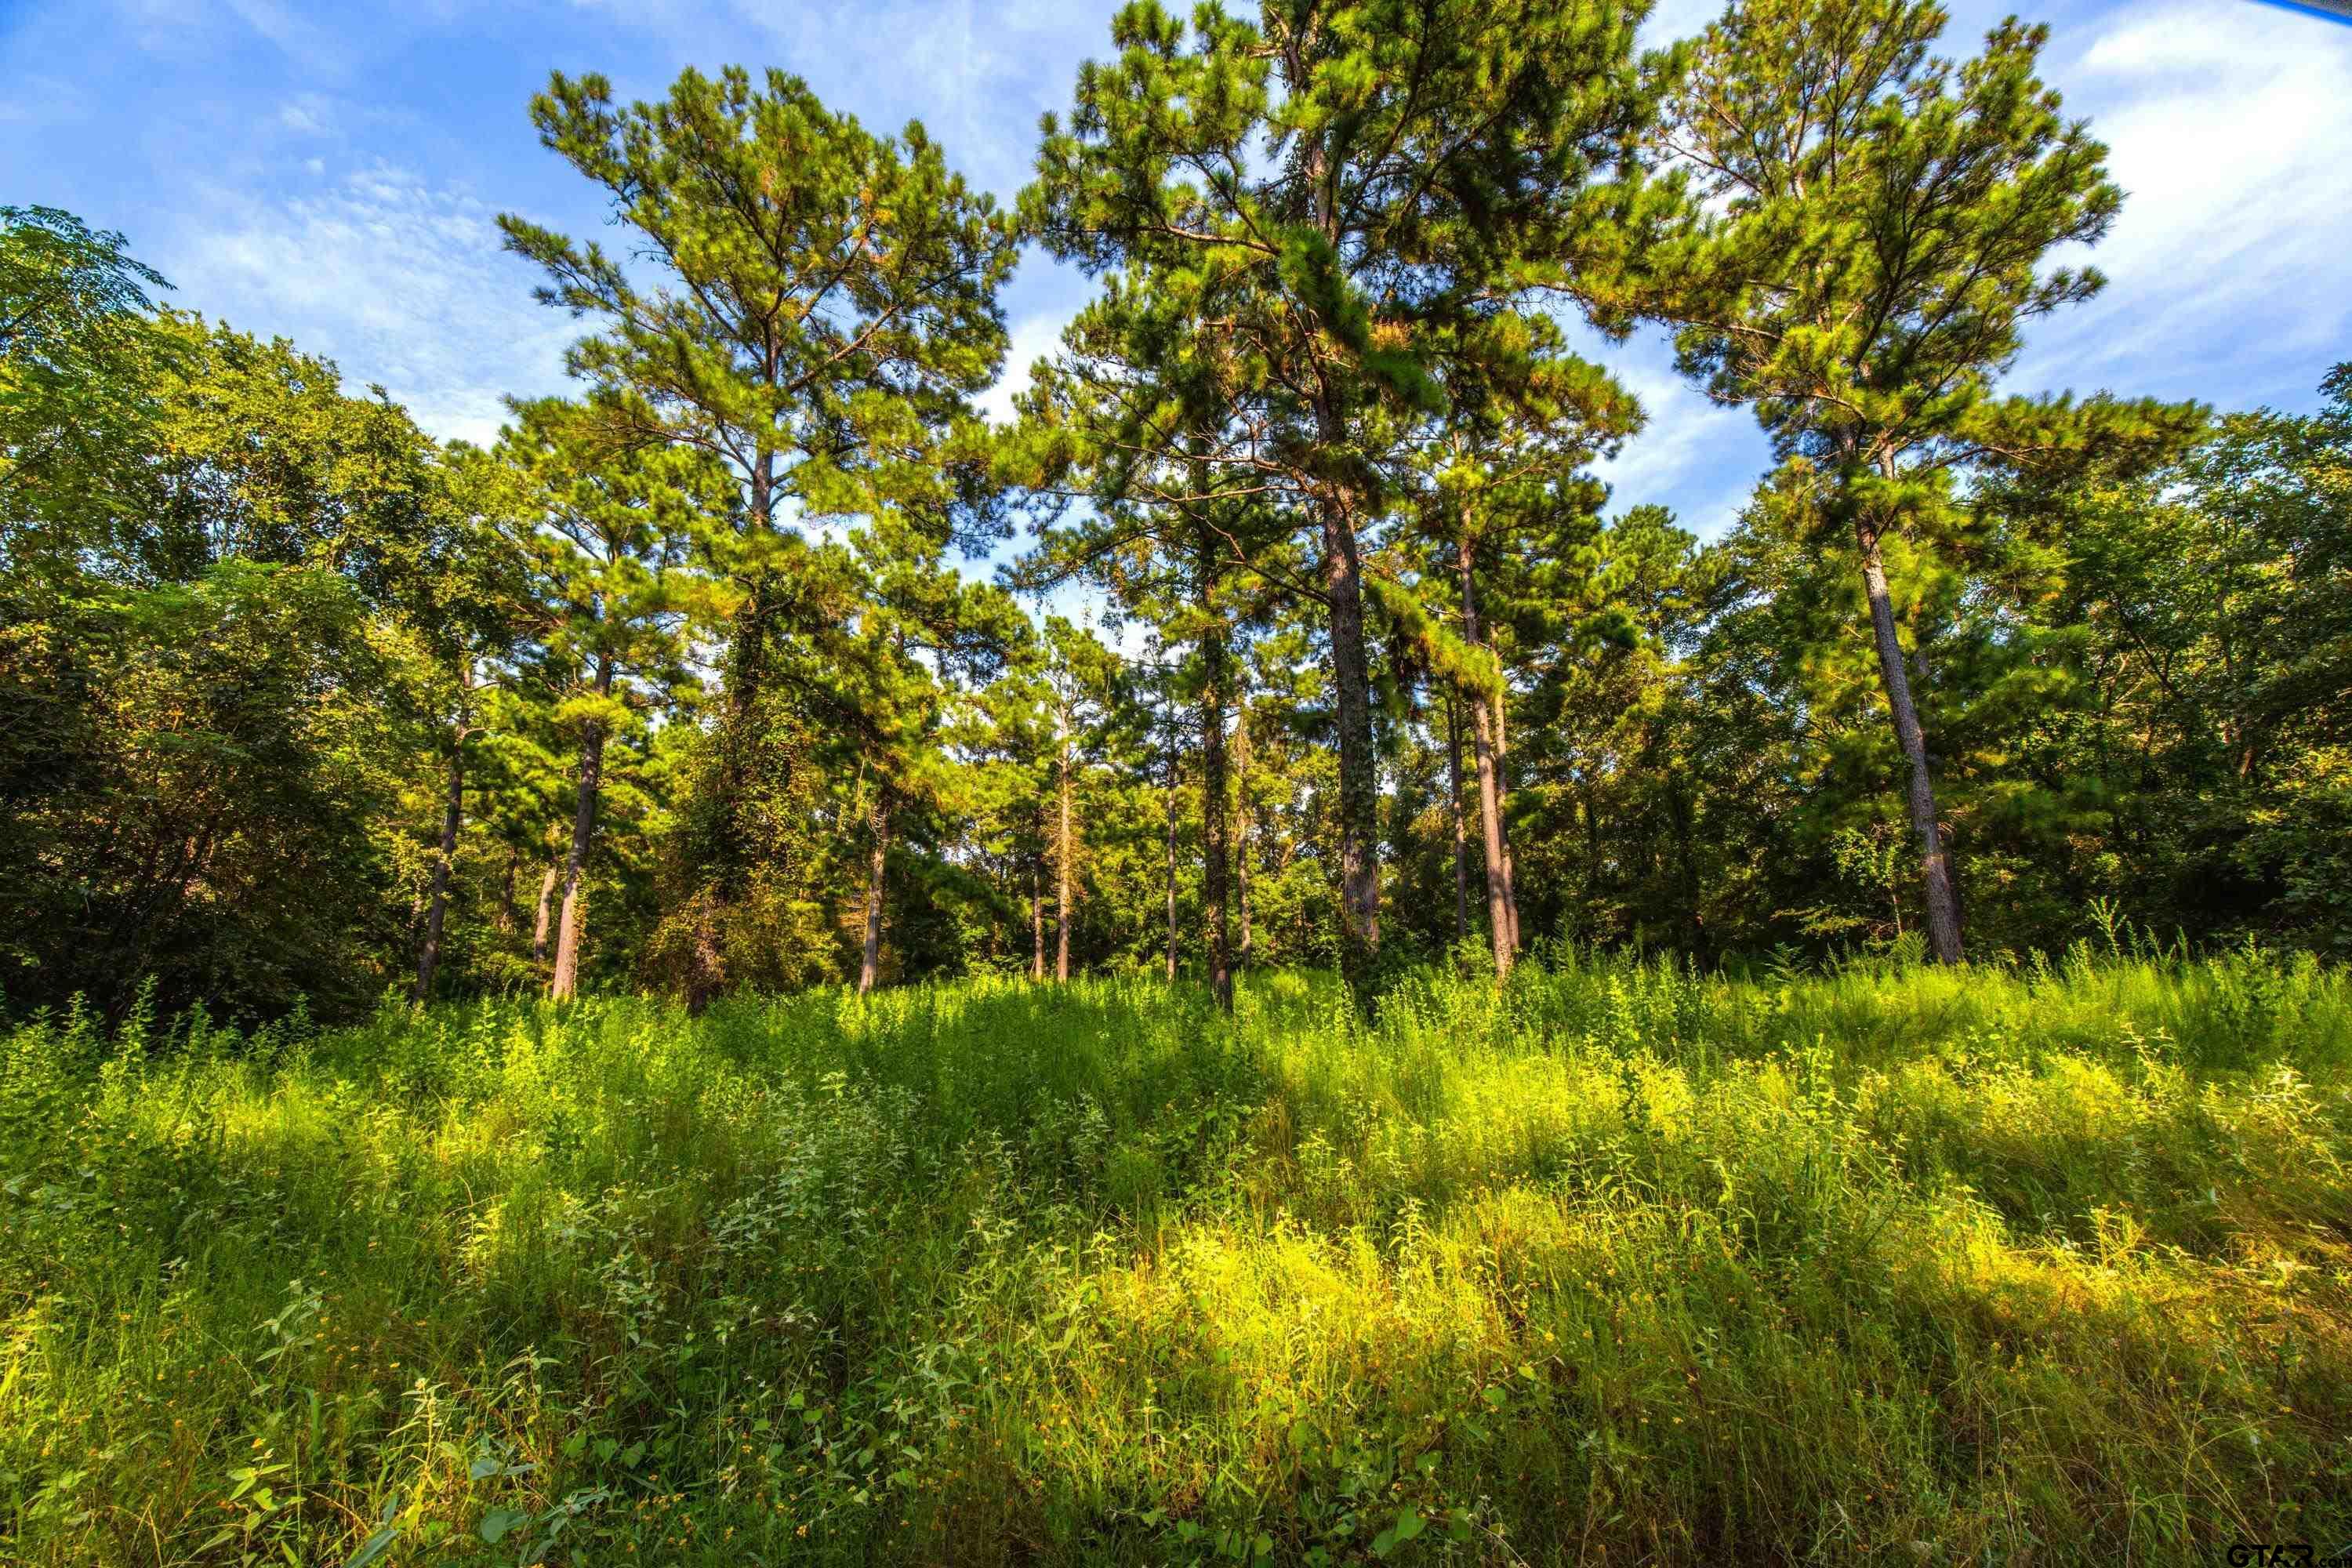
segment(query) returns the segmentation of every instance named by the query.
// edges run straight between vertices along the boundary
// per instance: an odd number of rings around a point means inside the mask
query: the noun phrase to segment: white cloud
[[[352,63],[355,31],[349,17],[336,16],[333,25],[322,26],[280,0],[86,0],[78,9],[85,13],[110,12],[106,20],[145,54],[179,58],[204,56],[245,36],[258,37],[279,51],[287,59],[312,75],[335,75],[348,70]]]
[[[329,100],[317,93],[304,93],[280,106],[278,118],[282,126],[298,133],[314,135],[326,133],[330,128],[332,110]]]
[[[1727,0],[1659,0],[1637,35],[1643,47],[1659,47],[1677,39],[1696,37],[1725,12]]]
[[[299,347],[335,359],[352,387],[379,383],[436,437],[484,441],[493,437],[503,416],[502,395],[541,395],[562,390],[562,350],[579,330],[568,318],[531,300],[531,269],[501,250],[490,210],[467,194],[434,186],[404,171],[381,164],[343,177],[322,195],[267,203],[215,191],[205,207],[231,216],[227,224],[191,235],[164,258],[181,299],[247,331],[289,336]]]
[[[1015,416],[1013,398],[1030,385],[1032,367],[1039,358],[1050,356],[1058,347],[1061,333],[1077,308],[1075,304],[1070,310],[1057,313],[1048,312],[1027,316],[1013,324],[1003,374],[997,382],[974,400],[977,406],[992,423],[1010,424]]]
[[[253,31],[272,44],[296,63],[316,73],[338,73],[349,67],[351,53],[342,29],[320,26],[277,0],[226,0],[226,9]]]
[[[1672,506],[1681,525],[1711,539],[1730,526],[1755,479],[1770,463],[1769,452],[1748,409],[1718,405],[1674,368],[1671,347],[1662,332],[1645,332],[1622,348],[1585,349],[1638,397],[1648,421],[1615,458],[1595,464],[1595,470],[1612,487],[1612,512],[1652,501]]]
[[[2095,132],[2111,147],[2110,172],[2127,195],[2112,234],[2089,258],[2111,280],[2097,301],[2043,325],[2021,374],[2042,384],[2077,377],[2126,391],[2204,395],[2232,403],[2233,383],[2264,394],[2282,375],[2299,387],[2340,347],[2352,319],[2352,30],[2270,6],[2242,3],[2114,14],[2071,69],[2069,112],[2089,112]]]
[[[572,0],[574,5],[657,36],[665,53],[709,66],[745,57],[745,29],[759,35],[756,56],[810,78],[830,108],[855,111],[875,130],[895,132],[908,118],[919,118],[944,147],[950,163],[982,187],[1009,197],[1031,175],[1038,114],[1067,107],[1076,59],[1108,54],[1112,3],[1035,0]],[[657,92],[662,82],[635,83],[635,91]]]

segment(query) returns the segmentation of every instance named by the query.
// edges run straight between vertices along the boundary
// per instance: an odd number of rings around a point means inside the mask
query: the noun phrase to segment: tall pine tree
[[[995,294],[1015,260],[1013,227],[986,194],[971,192],[918,122],[892,140],[826,110],[803,80],[772,69],[761,83],[733,67],[713,80],[689,68],[660,101],[617,108],[604,77],[555,78],[530,108],[543,142],[609,193],[614,217],[638,239],[637,266],[510,215],[499,219],[509,247],[547,269],[541,299],[595,323],[568,356],[571,370],[605,395],[615,436],[630,443],[692,447],[727,466],[740,489],[733,536],[712,541],[738,593],[724,671],[725,699],[696,857],[704,880],[690,988],[698,1002],[724,981],[723,914],[745,898],[758,861],[757,802],[789,763],[764,747],[761,710],[775,639],[806,629],[782,624],[795,595],[788,580],[804,557],[793,527],[812,519],[919,511],[969,537],[992,529],[983,426],[966,400],[995,378],[1007,340]]]

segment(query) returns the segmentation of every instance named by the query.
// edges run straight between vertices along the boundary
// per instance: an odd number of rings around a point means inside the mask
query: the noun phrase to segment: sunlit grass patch
[[[2233,1542],[2352,1538],[2351,1008],[2340,980],[2313,967],[2081,958],[2053,972],[1857,970],[1744,984],[1615,961],[1530,965],[1508,988],[1423,975],[1365,1030],[1317,976],[1254,976],[1234,1022],[1155,982],[1002,983],[724,1004],[698,1021],[651,1000],[388,1009],[362,1028],[241,1039],[197,1023],[104,1039],[86,1019],[36,1020],[8,1036],[0,1072],[0,1555],[36,1563],[438,1562],[1168,1562],[2204,1561]]]

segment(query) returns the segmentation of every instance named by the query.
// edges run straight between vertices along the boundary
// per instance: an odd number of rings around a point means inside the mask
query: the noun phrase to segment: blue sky
[[[561,354],[573,324],[531,301],[532,270],[499,249],[493,216],[507,209],[583,234],[604,221],[591,187],[537,143],[524,108],[551,68],[604,71],[624,97],[656,95],[685,64],[778,66],[803,74],[829,103],[889,130],[919,116],[973,182],[1010,197],[1027,174],[1039,112],[1066,105],[1076,63],[1107,48],[1108,3],[800,0],[415,0],[367,7],[270,0],[0,0],[0,201],[60,205],[115,229],[176,285],[175,302],[335,358],[352,384],[381,383],[437,436],[484,438],[497,428],[500,395],[562,391]],[[2308,408],[2326,366],[2352,354],[2352,26],[2253,0],[2051,0],[2024,13],[2053,26],[2044,72],[2112,146],[2111,171],[2128,194],[2121,222],[2093,258],[2112,279],[2103,298],[2039,329],[2011,384]],[[1706,534],[1727,525],[1766,459],[1748,416],[1713,408],[1674,376],[1664,342],[1653,334],[1607,356],[1649,409],[1651,426],[1609,469],[1620,505],[1658,500]],[[1085,279],[1033,258],[1010,290],[1014,374],[1046,349],[1086,292]],[[1649,30],[1659,39],[1696,30],[1719,6],[1706,0],[1664,0]],[[2007,6],[1953,0],[1948,50],[1968,49]]]

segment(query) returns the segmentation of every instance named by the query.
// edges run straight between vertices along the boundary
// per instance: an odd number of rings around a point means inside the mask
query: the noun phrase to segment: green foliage
[[[2156,956],[2118,926],[2115,951],[1964,975],[1880,961],[1745,983],[1556,951],[1510,984],[1407,976],[1367,1028],[1326,977],[1257,973],[1228,1024],[1202,994],[1136,979],[1048,987],[1001,981],[717,1003],[698,1019],[652,1000],[394,1007],[342,1031],[292,1021],[249,1035],[135,1010],[113,1037],[79,1011],[20,1025],[0,1042],[0,1530],[26,1563],[421,1561],[1371,1563],[1801,1560],[1824,1554],[2099,1562],[2127,1537],[2153,1562],[2202,1562],[2237,1540],[2338,1540],[2352,1524],[2339,1437],[2352,1414],[2345,1240],[2352,1004],[2339,974],[2264,955]]]
[[[279,1012],[306,992],[326,1007],[361,1004],[383,981],[402,790],[417,679],[429,666],[414,612],[434,604],[436,626],[466,624],[463,595],[446,593],[454,531],[426,441],[395,407],[343,395],[331,365],[187,317],[164,316],[135,330],[153,348],[142,427],[120,473],[91,490],[46,467],[16,469],[5,502],[26,544],[0,560],[0,698],[10,721],[0,733],[0,983],[15,1005],[62,1004],[78,991],[118,1013],[142,977],[157,976],[170,1007],[208,999],[250,1015]]]
[[[1988,35],[1983,54],[1959,64],[1928,53],[1948,17],[1932,0],[1743,0],[1708,29],[1678,99],[1668,143],[1697,164],[1704,187],[1727,204],[1727,220],[1661,260],[1667,313],[1684,321],[1677,342],[1686,367],[1723,399],[1752,404],[1780,447],[1864,471],[1938,443],[1966,447],[1994,377],[2019,352],[2022,322],[2093,295],[2105,282],[2095,270],[2042,267],[2054,247],[2097,242],[2120,209],[2121,194],[2104,175],[2105,150],[2082,123],[2061,121],[2059,98],[2032,75],[2047,29],[2009,20]],[[1895,515],[1897,497],[1885,496],[1874,510]]]
[[[1912,834],[1955,849],[1952,886],[1986,954],[2063,953],[2103,909],[2203,953],[2254,939],[2341,958],[2348,946],[2346,503],[2352,374],[2338,368],[2311,416],[1999,393],[2027,324],[2096,286],[2056,247],[2095,240],[2116,210],[2097,143],[2036,78],[2040,30],[2004,24],[1973,59],[1936,58],[1941,11],[1877,0],[1753,0],[1689,47],[1636,57],[1638,10],[1599,0],[1318,4],[1235,14],[1129,6],[1043,142],[1017,220],[963,183],[920,126],[877,136],[782,73],[685,73],[660,100],[623,107],[600,79],[555,77],[531,110],[542,141],[608,197],[635,258],[514,220],[504,232],[583,323],[578,401],[522,405],[493,450],[439,445],[312,354],[163,308],[123,239],[46,208],[0,211],[0,989],[11,1010],[206,1004],[244,1025],[304,1005],[342,1022],[395,982],[424,996],[655,987],[689,995],[1023,972],[1066,939],[1077,972],[1202,963],[1222,923],[1240,965],[1339,965],[1360,1006],[1421,963],[1473,966],[1460,748],[1486,757],[1520,931],[1727,967],[1905,955],[1932,911],[1894,868],[1908,760]],[[1687,370],[1759,411],[1783,458],[1712,547],[1590,471],[1640,434],[1641,411],[1601,359],[1572,353],[1564,306],[1610,337],[1644,312],[1676,321]],[[1102,285],[998,431],[972,407],[1006,346],[998,297],[1024,236],[1097,272]],[[1033,509],[1034,544],[983,587],[950,554],[1003,540],[1014,498]],[[1007,596],[1084,584],[1106,597],[1059,621]],[[1881,721],[1898,688],[1916,692],[1917,726]]]
[[[159,274],[128,256],[122,235],[93,231],[73,215],[51,208],[0,205],[0,547],[12,561],[105,547],[122,493],[139,488],[138,458],[152,441],[156,380],[174,368],[175,344],[152,318],[148,291],[170,287]]]
[[[1607,321],[1621,252],[1679,209],[1674,191],[1649,192],[1633,144],[1657,108],[1656,68],[1632,54],[1642,9],[1610,0],[1268,5],[1255,22],[1204,4],[1188,26],[1150,0],[1135,0],[1112,23],[1118,58],[1082,67],[1067,125],[1049,115],[1022,219],[1053,253],[1112,279],[1025,395],[1019,469],[1024,483],[1059,484],[1073,472],[1097,502],[1181,513],[1215,500],[1263,497],[1244,534],[1227,532],[1230,563],[1314,605],[1329,647],[1338,760],[1341,966],[1360,1004],[1370,1004],[1380,938],[1379,810],[1366,625],[1366,566],[1391,493],[1412,467],[1423,426],[1475,395],[1452,384],[1524,368],[1513,328],[1539,288],[1567,290]]]
[[[616,108],[604,77],[554,78],[531,108],[543,142],[610,195],[614,216],[645,243],[642,278],[611,255],[509,215],[499,221],[510,247],[547,270],[541,298],[595,324],[569,353],[570,369],[599,392],[595,414],[614,445],[681,447],[727,468],[740,488],[735,507],[702,521],[701,549],[735,588],[721,722],[699,765],[675,843],[675,946],[695,994],[767,977],[773,949],[745,922],[749,905],[790,906],[795,890],[771,884],[806,846],[808,742],[834,716],[794,701],[794,669],[770,668],[810,654],[805,637],[845,618],[845,577],[837,552],[810,549],[794,522],[863,518],[869,543],[921,568],[953,537],[982,545],[1001,529],[984,427],[966,400],[994,379],[1007,339],[995,294],[1014,261],[1013,228],[987,195],[971,193],[918,121],[893,141],[827,110],[801,79],[772,69],[760,85],[733,67],[714,80],[688,68],[661,101]]]
[[[1853,542],[1869,588],[1873,637],[1891,725],[1903,754],[1932,947],[1941,962],[1961,961],[1959,910],[1946,855],[1928,749],[1890,600],[1885,547],[1895,539],[1946,545],[1965,528],[1960,481],[1981,468],[2034,470],[2165,456],[2196,427],[2202,411],[2108,397],[1993,400],[1992,384],[2021,352],[2024,323],[2095,294],[2105,281],[2095,270],[2049,265],[2053,253],[2104,237],[2122,202],[2085,124],[2061,121],[2059,97],[2032,74],[2048,30],[2010,18],[1989,33],[1982,55],[1958,63],[1928,53],[1948,17],[1934,0],[1742,0],[1706,32],[1667,121],[1663,142],[1722,206],[1722,216],[1645,259],[1649,310],[1675,324],[1679,363],[1720,400],[1751,405],[1784,464],[1773,481],[1819,552]]]
[[[662,101],[616,108],[603,77],[555,78],[531,108],[544,143],[611,194],[614,216],[645,239],[658,268],[646,288],[613,257],[511,216],[500,220],[510,247],[549,271],[542,297],[600,327],[571,352],[574,373],[615,398],[606,414],[621,438],[686,444],[730,465],[746,488],[747,510],[759,531],[776,521],[786,496],[810,516],[905,512],[944,530],[971,501],[971,417],[962,400],[994,379],[1005,334],[993,294],[1013,260],[1010,229],[987,195],[971,194],[918,122],[894,141],[826,110],[801,79],[773,70],[756,88],[747,71],[730,68],[716,82],[689,68]],[[772,568],[772,542],[752,532],[740,570],[749,578]]]

